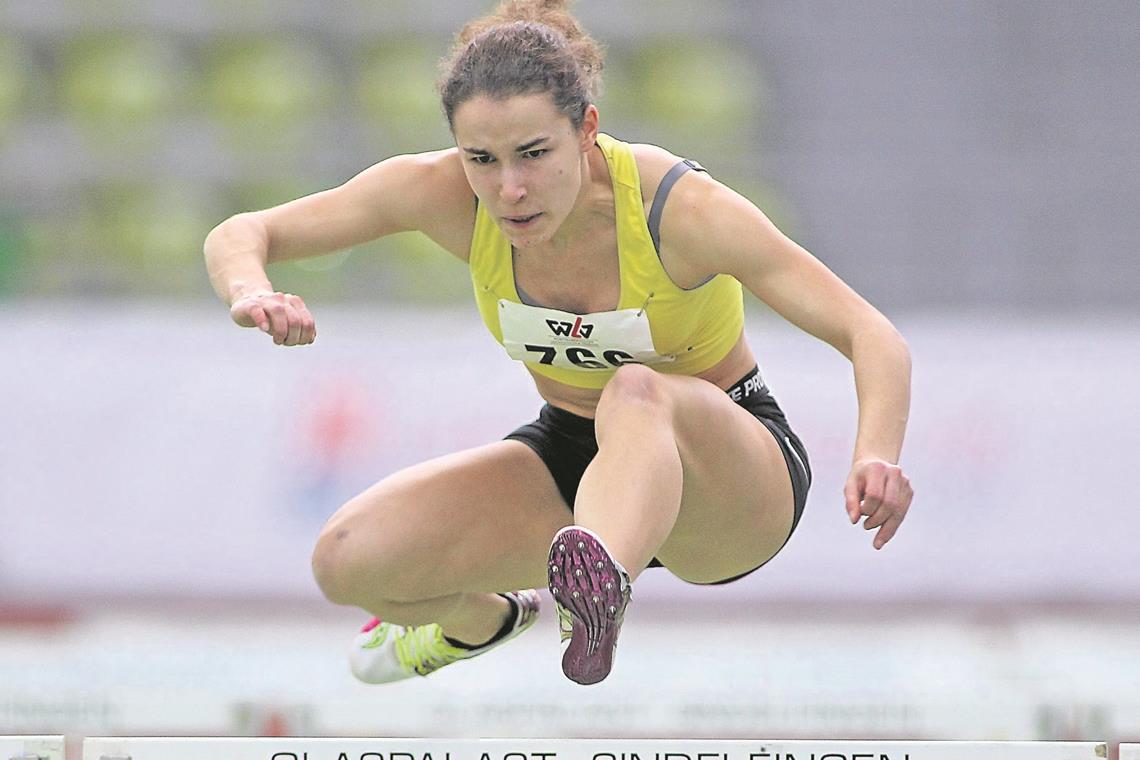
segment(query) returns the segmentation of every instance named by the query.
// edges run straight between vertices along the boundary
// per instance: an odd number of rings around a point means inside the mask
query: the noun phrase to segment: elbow
[[[229,217],[214,227],[206,236],[203,247],[207,260],[211,259],[211,252],[223,252],[233,250],[254,248],[265,252],[266,263],[269,259],[269,234],[266,225],[256,212],[242,212]]]
[[[909,369],[911,362],[911,355],[908,343],[899,330],[881,313],[875,312],[874,318],[866,321],[851,331],[848,337],[849,358],[867,348],[879,353],[884,353],[895,357]]]
[[[909,363],[910,352],[908,343],[899,330],[890,321],[883,317],[883,326],[884,340],[892,344],[896,351],[905,356]]]
[[[239,231],[243,231],[254,228],[264,229],[263,224],[258,220],[255,212],[242,212],[231,216],[216,225],[208,234],[206,238],[207,244],[211,241],[226,237]]]
[[[883,345],[901,358],[909,365],[910,361],[910,351],[908,343],[894,324],[884,316],[880,315],[881,321],[876,330],[876,337]]]
[[[881,340],[881,350],[884,354],[893,358],[894,365],[900,377],[905,378],[908,385],[912,372],[912,361],[910,349],[908,343],[894,325],[884,319],[886,323]]]
[[[213,227],[207,235],[204,242],[204,251],[209,258],[210,250],[215,248],[229,237],[235,226],[241,224],[240,218],[245,214],[237,214],[226,219]]]

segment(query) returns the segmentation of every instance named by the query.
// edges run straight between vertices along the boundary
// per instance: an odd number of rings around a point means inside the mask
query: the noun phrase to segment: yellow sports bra
[[[667,373],[693,375],[715,366],[736,343],[743,328],[742,285],[730,275],[720,274],[692,289],[683,289],[674,284],[663,268],[645,214],[636,160],[628,144],[601,133],[596,140],[605,157],[613,183],[620,276],[620,296],[617,310],[587,314],[575,314],[524,303],[516,287],[510,242],[480,204],[478,208],[469,261],[476,302],[486,327],[512,358],[525,362],[529,370],[570,386],[600,390],[621,364],[637,362]],[[672,174],[678,175],[695,163],[682,162]],[[664,199],[661,192],[654,202],[656,215]]]

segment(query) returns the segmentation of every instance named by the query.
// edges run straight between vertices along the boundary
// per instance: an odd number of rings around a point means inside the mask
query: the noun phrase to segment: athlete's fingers
[[[868,531],[881,527],[894,513],[887,504],[883,504],[877,509],[875,513],[867,517],[863,523],[863,528]]]
[[[246,312],[253,325],[264,332],[269,332],[270,328],[270,320],[261,305],[255,300]]]
[[[241,327],[260,327],[265,320],[265,316],[260,310],[256,296],[248,296],[237,299],[231,306],[230,311],[231,319]]]
[[[876,550],[880,550],[895,534],[903,519],[902,515],[892,515],[882,526],[873,539],[873,545]]]
[[[286,320],[286,328],[285,333],[280,340],[279,345],[289,346],[297,344],[302,327],[302,319],[298,311],[287,301],[282,305]]]
[[[289,320],[289,328],[286,336],[282,344],[288,346],[297,345],[300,341],[301,334],[304,326],[304,321],[299,311],[293,306],[287,304],[286,309]]]
[[[852,524],[857,523],[860,515],[860,506],[862,487],[862,478],[861,473],[852,472],[849,476],[844,488],[844,493],[847,513]]]
[[[282,323],[284,316],[279,304],[270,300],[263,300],[260,305],[266,317],[268,328],[266,331],[275,342],[282,328]]]
[[[862,497],[861,514],[868,516],[873,515],[879,508],[885,495],[886,479],[886,474],[883,469],[874,467],[866,474]]]
[[[297,342],[297,345],[304,345],[311,344],[315,339],[315,320],[302,299],[296,296],[290,296],[289,300],[291,304],[297,312],[300,318],[300,330]]]
[[[263,302],[263,306],[270,320],[270,333],[273,337],[274,343],[279,345],[288,337],[290,320],[289,309],[283,299],[274,298]]]
[[[302,313],[302,322],[297,345],[309,345],[315,340],[315,325],[311,315],[306,316]]]
[[[865,530],[873,530],[880,527],[892,516],[896,515],[902,507],[902,501],[900,491],[900,483],[898,477],[892,474],[886,478],[884,486],[884,494],[880,507],[864,521],[863,526]]]
[[[908,478],[904,474],[901,478],[901,485],[900,490],[904,505],[904,511],[909,508],[914,496],[914,491]]]

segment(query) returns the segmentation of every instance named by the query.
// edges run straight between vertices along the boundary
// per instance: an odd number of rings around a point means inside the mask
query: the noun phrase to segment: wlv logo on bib
[[[544,320],[555,336],[567,336],[573,338],[589,339],[594,328],[594,324],[584,324],[582,318],[578,316],[573,323],[569,322],[549,319]]]

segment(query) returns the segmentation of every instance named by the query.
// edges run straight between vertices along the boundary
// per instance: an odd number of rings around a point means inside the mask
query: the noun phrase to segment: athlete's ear
[[[583,119],[581,130],[581,138],[580,147],[582,152],[585,153],[589,151],[594,147],[599,129],[599,111],[595,105],[591,104],[586,107]]]

